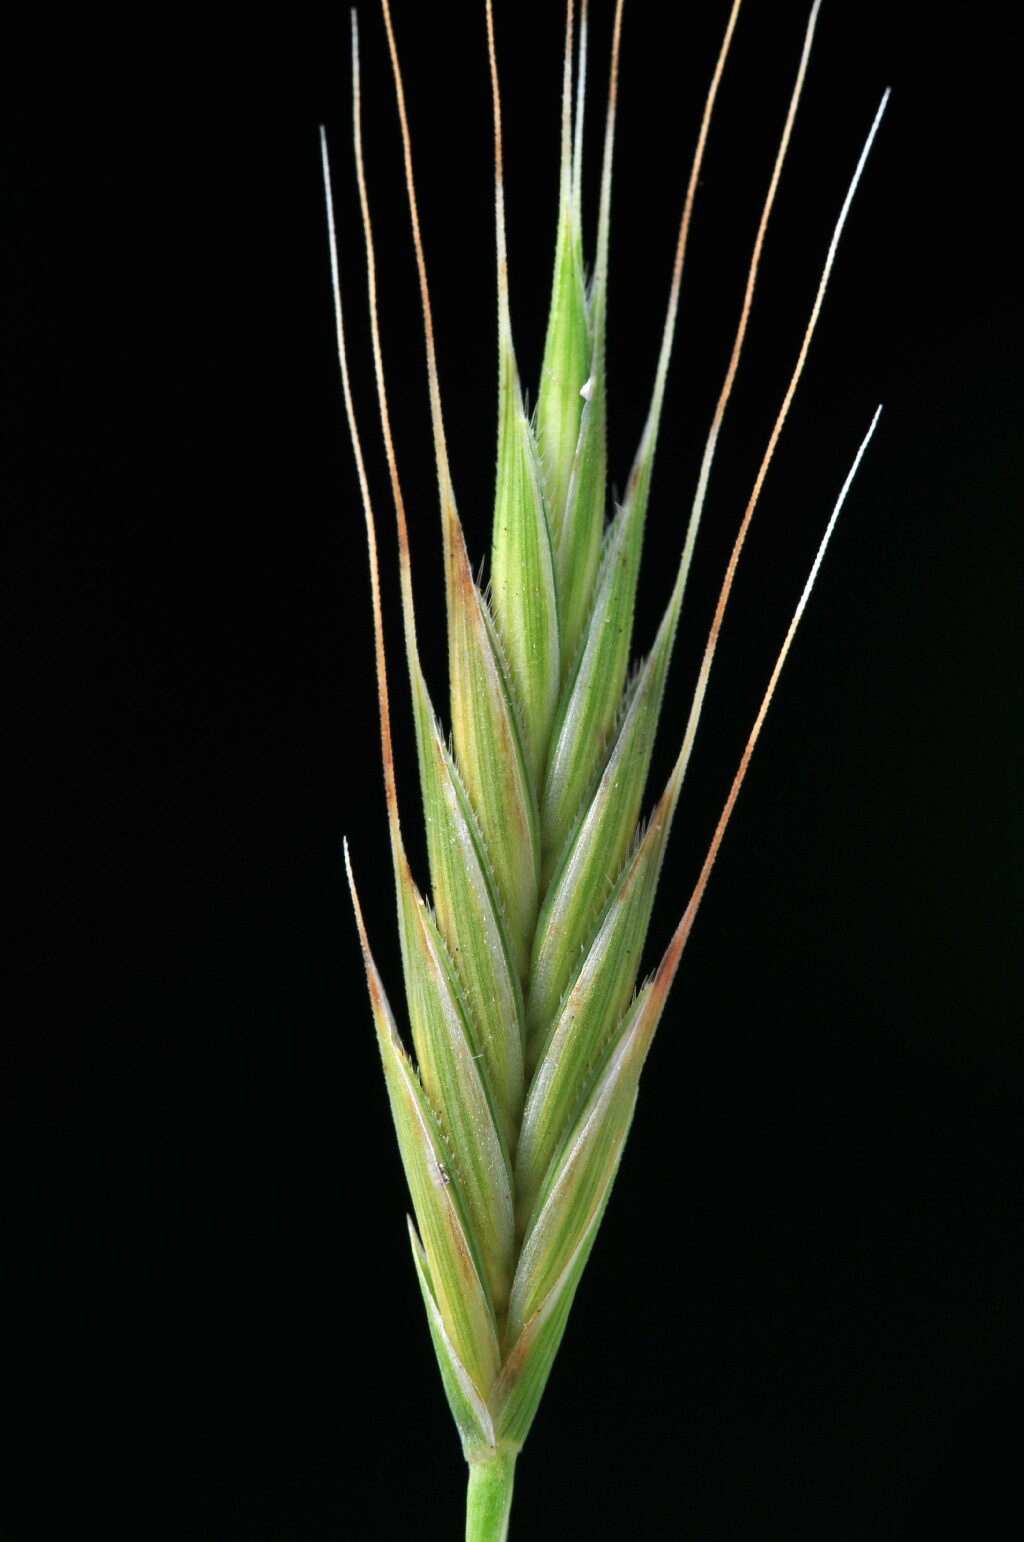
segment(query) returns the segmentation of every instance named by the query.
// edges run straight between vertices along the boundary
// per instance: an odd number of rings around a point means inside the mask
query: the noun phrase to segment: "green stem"
[[[506,1542],[512,1497],[514,1470],[517,1452],[500,1447],[469,1459],[469,1475],[465,1542]]]

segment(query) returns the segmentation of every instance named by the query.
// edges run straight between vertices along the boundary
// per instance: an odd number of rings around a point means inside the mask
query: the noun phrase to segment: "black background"
[[[15,41],[6,64],[8,514],[3,523],[10,793],[5,864],[14,917],[2,1067],[0,1535],[8,1542],[97,1534],[191,1540],[460,1536],[464,1476],[407,1253],[405,1202],[341,862],[347,833],[378,963],[401,999],[377,735],[364,529],[338,385],[317,132],[326,120],[332,148],[353,369],[380,525],[405,827],[417,827],[388,488],[375,426],[361,249],[349,150],[348,16],[343,6],[213,23],[168,10],[117,26],[92,14]],[[837,210],[883,87],[895,92],[841,249],[810,363],[743,557],[651,934],[651,964],[685,903],[822,527],[877,401],[886,407],[807,611],[655,1045],[618,1185],[518,1475],[513,1537],[877,1539],[1017,1534],[1022,1420],[1020,857],[1021,346],[1011,223],[1021,152],[1004,38],[981,32],[980,11],[827,0],[765,257],[740,381],[719,449],[668,693],[658,779],[672,761],[721,570],[790,369]],[[481,4],[397,5],[453,468],[471,552],[486,556],[493,475],[495,370],[490,112]],[[655,480],[636,642],[648,647],[668,590],[802,35],[803,6],[749,4],[741,18],[699,194]],[[681,7],[669,40],[664,8],[630,4],[625,15],[610,309],[610,469],[623,485],[650,389],[679,208],[725,7]],[[416,288],[383,26],[372,3],[362,14],[367,156],[381,262],[382,325],[430,676],[443,699],[437,514]],[[552,249],[563,15],[557,3],[497,5],[506,125],[513,320],[525,379],[537,377]],[[596,165],[611,3],[594,0],[590,148]]]

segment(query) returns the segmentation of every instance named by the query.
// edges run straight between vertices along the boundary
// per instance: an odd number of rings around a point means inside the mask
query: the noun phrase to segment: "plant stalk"
[[[469,1472],[465,1542],[506,1542],[511,1507],[516,1451],[501,1446],[469,1459]]]

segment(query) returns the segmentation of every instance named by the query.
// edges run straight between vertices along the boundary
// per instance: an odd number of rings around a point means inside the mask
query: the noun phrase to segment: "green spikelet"
[[[680,227],[661,350],[646,424],[620,507],[608,507],[605,466],[607,261],[621,0],[616,7],[595,262],[585,282],[580,199],[586,6],[574,89],[574,6],[568,0],[559,205],[551,304],[535,416],[528,416],[513,346],[504,222],[501,125],[491,4],[486,4],[494,96],[498,278],[498,445],[490,587],[484,592],[473,578],[449,470],[402,85],[387,0],[382,0],[397,88],[422,297],[445,563],[451,704],[450,743],[432,704],[419,656],[404,505],[398,480],[377,325],[376,269],[363,170],[354,20],[355,142],[369,264],[370,307],[381,416],[396,508],[405,637],[430,872],[432,909],[418,890],[405,855],[394,778],[374,520],[349,388],[325,145],[324,149],[342,377],[367,520],[386,788],[412,1060],[373,961],[352,874],[348,868],[382,1063],[415,1219],[410,1225],[411,1251],[443,1382],[470,1467],[466,1542],[500,1542],[507,1532],[515,1458],[530,1428],[616,1175],[636,1102],[639,1078],[761,723],[853,471],[844,484],[689,904],[653,976],[640,980],[640,966],[663,859],[739,553],[815,327],[837,242],[882,111],[881,107],[842,209],[797,362],[738,534],[707,642],[678,759],[645,824],[640,822],[651,753],[714,449],[745,336],[764,235],[800,94],[819,5],[813,5],[789,110],[753,251],[735,346],[713,419],[672,593],[649,656],[630,671],[633,620],[642,544],[688,229],[711,113],[739,8],[735,0],[708,96]]]

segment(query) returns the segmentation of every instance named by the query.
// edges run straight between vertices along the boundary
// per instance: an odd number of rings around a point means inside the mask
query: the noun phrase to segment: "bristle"
[[[451,546],[464,544],[455,504],[445,433],[437,367],[433,320],[412,163],[412,147],[401,71],[388,0],[381,0],[392,66],[403,149],[405,179],[420,289],[425,339],[431,418],[434,438],[435,462],[440,496],[446,575],[451,571]]]
[[[755,478],[754,485],[731,551],[705,647],[682,745],[664,794],[674,800],[678,795],[691,753],[724,616],[742,549],[776,449],[806,363],[811,341],[817,325],[839,242],[850,208],[888,99],[889,92],[885,92],[863,148],[836,223],[796,362]]]
[[[684,590],[703,509],[712,465],[725,412],[733,389],[749,321],[764,242],[782,171],[786,158],[805,78],[821,0],[815,0],[808,19],[799,66],[753,248],[739,321],[723,384],[716,405],[704,450],[691,510],[677,582],[680,598]]]
[[[882,409],[879,405],[845,479],[778,655],[765,692],[691,897],[657,971],[656,987],[666,993],[674,977],[682,950],[688,938],[726,829],[731,816],[784,664],[841,510],[865,452],[877,426]]]

